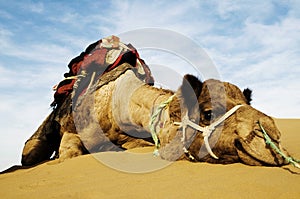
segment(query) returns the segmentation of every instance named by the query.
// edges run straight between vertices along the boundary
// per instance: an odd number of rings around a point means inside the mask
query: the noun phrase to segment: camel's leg
[[[22,165],[29,166],[37,164],[46,160],[49,160],[53,152],[53,149],[46,140],[44,140],[37,138],[30,138],[26,143],[23,149],[22,156],[22,161],[21,159]]]
[[[130,149],[142,147],[154,146],[154,144],[152,142],[144,140],[145,139],[129,138],[128,138],[127,142],[122,145],[122,148],[127,149],[127,150]]]
[[[63,135],[60,145],[59,150],[59,161],[63,161],[66,159],[67,159],[81,155],[85,153],[85,148],[82,143],[78,134],[71,133],[69,132],[64,132]]]
[[[29,166],[37,164],[46,160],[49,160],[51,156],[55,151],[55,154],[58,150],[59,145],[60,141],[60,136],[59,132],[60,130],[60,126],[57,122],[53,120],[53,117],[54,113],[52,112],[44,121],[37,130],[26,142],[23,149],[22,154],[22,165]]]

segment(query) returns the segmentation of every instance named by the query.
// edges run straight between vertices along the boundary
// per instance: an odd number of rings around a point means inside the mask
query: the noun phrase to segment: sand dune
[[[252,167],[241,164],[221,165],[216,165],[204,163],[193,163],[185,161],[179,161],[174,163],[170,163],[153,157],[151,154],[152,149],[144,148],[125,153],[104,153],[93,155],[86,155],[68,160],[62,163],[55,161],[45,163],[32,168],[18,170],[0,175],[0,188],[1,198],[300,198],[300,169],[297,169],[290,165],[279,168],[273,167]],[[282,144],[294,156],[300,158],[300,120],[291,120],[281,119],[276,121],[278,126],[282,133]]]

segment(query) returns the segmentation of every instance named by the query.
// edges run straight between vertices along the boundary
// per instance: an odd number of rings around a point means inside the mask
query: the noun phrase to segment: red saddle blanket
[[[78,86],[79,90],[83,91],[87,87],[89,83],[91,78],[91,74],[95,72],[96,76],[96,79],[101,78],[101,75],[115,68],[124,63],[127,63],[138,69],[139,74],[140,78],[148,84],[153,85],[154,81],[150,69],[140,57],[136,49],[130,44],[125,44],[121,42],[117,36],[111,36],[95,42],[89,45],[84,52],[83,52],[78,56],[72,59],[68,65],[69,72],[64,74],[65,79],[56,86],[54,88],[56,91],[54,95],[54,100],[51,106],[56,107],[63,103],[67,96],[73,91],[75,82],[80,78],[80,83]]]

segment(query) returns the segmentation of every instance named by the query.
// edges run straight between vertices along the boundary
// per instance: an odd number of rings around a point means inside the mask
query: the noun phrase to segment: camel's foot
[[[127,149],[127,150],[130,149],[143,147],[154,146],[154,144],[145,140],[141,139],[129,139],[127,142],[122,145],[122,148]]]
[[[84,147],[82,143],[78,134],[71,133],[67,132],[66,131],[63,135],[60,146],[59,151],[59,161],[61,162],[67,159],[69,159],[84,154]]]
[[[54,151],[50,146],[48,142],[41,140],[42,139],[32,138],[34,139],[29,139],[25,144],[22,154],[22,159],[21,161],[23,166],[31,166],[42,162],[46,160],[49,160],[51,156]]]

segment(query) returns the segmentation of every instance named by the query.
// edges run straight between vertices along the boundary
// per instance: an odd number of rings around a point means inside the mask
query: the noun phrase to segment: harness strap
[[[182,119],[182,122],[174,122],[175,125],[178,125],[183,128],[183,133],[182,142],[185,142],[186,138],[186,136],[185,129],[189,126],[198,131],[202,132],[202,136],[204,137],[204,143],[206,148],[208,152],[213,158],[218,159],[218,158],[213,152],[209,144],[208,140],[210,136],[216,127],[224,121],[229,117],[241,107],[244,105],[237,105],[231,109],[227,112],[221,117],[216,121],[207,126],[203,127],[191,121],[188,116],[188,111],[186,114]],[[186,151],[187,151],[186,147],[184,145],[183,150]]]

